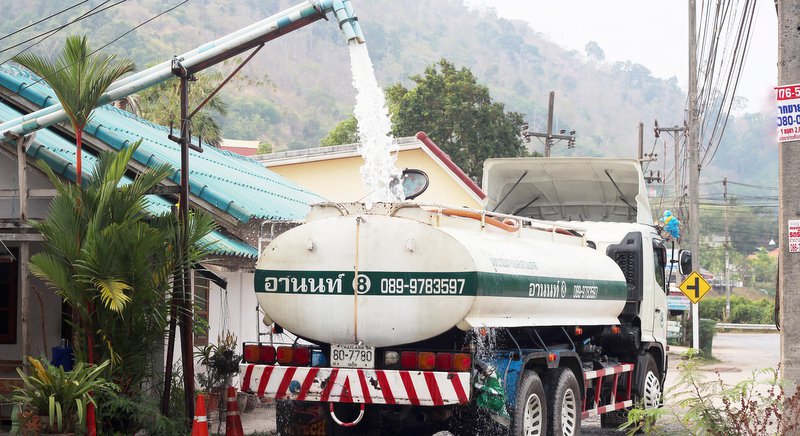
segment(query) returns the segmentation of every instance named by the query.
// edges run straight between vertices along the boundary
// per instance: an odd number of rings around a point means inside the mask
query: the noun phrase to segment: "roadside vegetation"
[[[119,151],[103,153],[96,157],[87,155],[86,176],[81,180],[80,166],[65,178],[60,177],[43,163],[38,164],[57,192],[50,205],[46,219],[30,223],[44,237],[43,250],[30,257],[30,271],[63,300],[71,333],[75,364],[71,371],[52,365],[46,360],[25,356],[31,375],[19,370],[24,384],[13,393],[12,401],[21,407],[18,415],[24,428],[40,432],[89,433],[96,422],[98,432],[105,434],[129,434],[140,429],[149,434],[174,434],[183,432],[188,421],[181,407],[173,407],[170,416],[162,416],[159,401],[165,383],[173,386],[169,404],[182,404],[183,390],[179,388],[180,376],[165,380],[163,348],[166,341],[169,320],[179,309],[169,303],[177,301],[172,294],[181,288],[173,285],[183,268],[192,266],[208,254],[203,240],[216,226],[208,214],[197,212],[190,213],[188,230],[184,232],[174,211],[156,214],[148,206],[150,191],[174,172],[167,164],[146,169],[133,176],[129,171],[129,162],[139,145],[138,141]],[[114,80],[132,69],[130,61],[90,51],[85,37],[68,37],[62,54],[54,63],[32,55],[14,58],[39,74],[53,89],[70,114],[80,156],[80,137],[97,100]],[[178,249],[184,242],[190,247],[188,251]]]
[[[622,427],[630,435],[641,433],[652,435],[684,434],[688,435],[739,436],[784,435],[795,434],[800,430],[800,393],[795,386],[779,378],[777,369],[771,368],[756,371],[747,379],[732,386],[724,382],[718,375],[712,376],[698,369],[703,362],[690,350],[678,366],[680,376],[676,384],[665,391],[664,397],[669,402],[662,408],[647,409],[636,407],[629,412],[627,422]]]
[[[710,319],[719,322],[727,322],[741,324],[774,324],[774,311],[775,307],[772,299],[763,298],[758,300],[753,300],[734,295],[731,298],[731,314],[728,320],[724,320],[724,314],[726,303],[726,297],[708,297],[701,300],[699,307],[700,319]]]

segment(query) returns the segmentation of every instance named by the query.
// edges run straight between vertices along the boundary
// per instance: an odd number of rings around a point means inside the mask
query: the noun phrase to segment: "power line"
[[[34,46],[39,44],[60,31],[69,26],[86,18],[90,17],[113,7],[127,0],[120,0],[116,3],[102,9],[97,9],[110,1],[111,0],[107,0],[102,3],[92,8],[72,21],[41,33],[16,44],[0,50],[0,54],[39,38],[43,38],[30,45],[14,55],[0,63],[1,64],[10,60],[15,56],[25,52]]]
[[[98,48],[94,50],[85,57],[50,74],[49,76],[40,78],[12,93],[9,93],[9,95],[15,94],[19,95],[20,92],[32,86],[41,82],[55,74],[91,56],[112,44],[136,30],[152,21],[170,12],[187,3],[190,0],[183,0],[183,1],[151,17],[130,29]],[[122,0],[110,6],[112,7],[127,0]],[[5,96],[0,102],[5,101],[9,96]]]
[[[84,0],[75,4],[34,22],[28,25],[16,30],[1,37],[0,36],[0,41],[17,34],[31,27],[41,23],[63,13],[76,7],[82,4],[87,2],[89,0]]]

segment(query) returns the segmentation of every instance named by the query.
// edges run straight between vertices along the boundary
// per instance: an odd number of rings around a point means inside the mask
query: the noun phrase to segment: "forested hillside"
[[[493,14],[469,11],[460,0],[392,1],[355,1],[355,5],[366,37],[379,83],[385,87],[398,82],[410,85],[408,77],[443,58],[471,69],[481,83],[489,86],[493,100],[506,103],[506,109],[525,113],[532,130],[541,131],[545,128],[548,91],[556,91],[556,128],[577,131],[577,147],[569,151],[563,146],[554,147],[554,155],[635,156],[638,121],[647,125],[646,148],[653,147],[652,123],[655,118],[663,125],[683,124],[685,95],[675,79],[655,79],[645,66],[630,62],[609,62],[603,59],[601,48],[595,46],[587,53],[570,52],[545,39],[525,22],[500,19]],[[243,71],[252,78],[268,79],[267,85],[229,87],[223,94],[231,109],[222,123],[226,138],[255,139],[272,143],[276,150],[315,147],[326,133],[351,113],[354,100],[347,47],[335,23],[321,21],[270,42]],[[111,44],[108,49],[133,58],[140,68],[167,59],[295,4],[296,0],[247,0],[228,2],[193,0]],[[704,174],[766,184],[777,184],[777,148],[774,143],[771,116],[754,114],[730,121],[724,144]],[[159,0],[127,1],[73,25],[33,48],[43,54],[55,49],[66,34],[87,33],[95,46],[100,46],[178,2]],[[4,8],[5,18],[0,24],[0,33],[6,34],[64,7],[63,3],[46,0],[29,0],[23,8]],[[2,50],[64,22],[103,2],[93,0],[89,4],[0,42]],[[2,61],[30,43],[0,53]]]

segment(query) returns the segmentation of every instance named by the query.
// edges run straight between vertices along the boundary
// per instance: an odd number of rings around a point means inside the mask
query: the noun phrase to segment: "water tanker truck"
[[[627,409],[638,403],[650,408],[660,406],[667,364],[666,343],[665,243],[651,215],[640,165],[634,160],[570,158],[488,159],[484,168],[485,211],[416,203],[314,204],[304,223],[275,237],[260,254],[255,273],[255,290],[267,323],[298,338],[287,343],[244,343],[240,381],[242,391],[277,400],[277,425],[280,434],[432,434],[443,429],[455,434],[569,435],[579,433],[582,419],[600,415],[602,426],[615,426],[625,420]],[[682,269],[690,269],[689,256],[684,255]]]

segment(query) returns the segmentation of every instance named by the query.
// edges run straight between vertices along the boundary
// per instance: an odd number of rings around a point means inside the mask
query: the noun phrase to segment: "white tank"
[[[439,209],[407,204],[377,204],[367,212],[361,204],[324,204],[313,206],[306,223],[277,236],[262,252],[256,267],[255,286],[259,303],[269,318],[293,333],[318,342],[343,344],[360,342],[380,347],[398,345],[428,339],[454,328],[571,325],[616,325],[627,295],[627,288],[623,274],[614,262],[604,254],[586,246],[584,237],[561,234],[548,223],[526,220],[522,227],[510,225],[503,229],[493,225],[477,211]],[[473,216],[458,218],[454,213]]]

